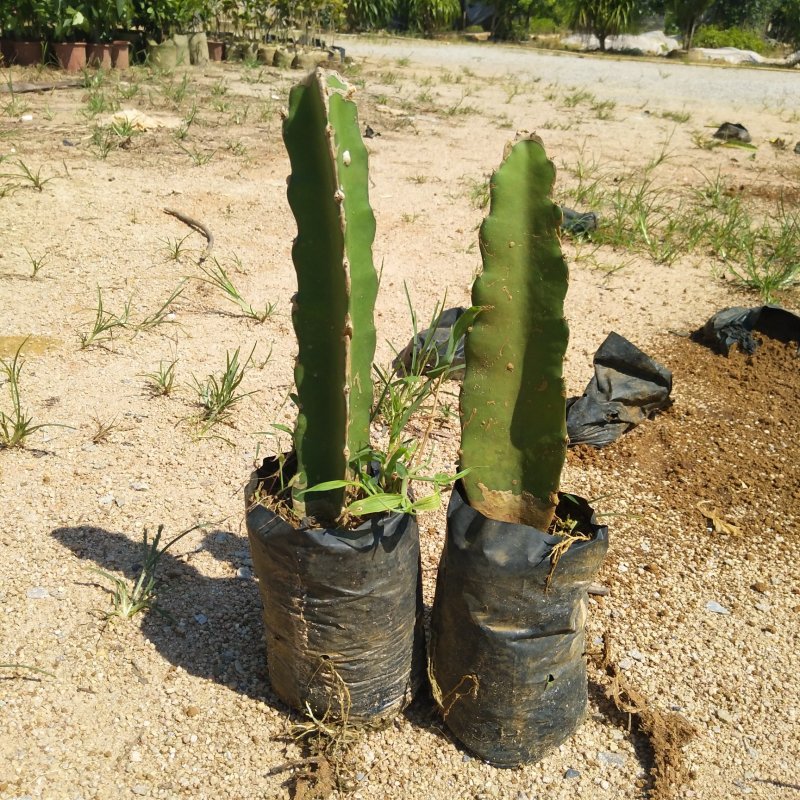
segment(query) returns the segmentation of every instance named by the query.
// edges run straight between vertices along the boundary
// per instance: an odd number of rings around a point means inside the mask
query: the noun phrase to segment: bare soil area
[[[290,424],[294,341],[289,308],[295,282],[290,253],[294,225],[284,193],[289,166],[280,135],[280,113],[298,73],[225,64],[163,77],[138,69],[63,90],[0,96],[0,353],[7,364],[25,336],[19,384],[22,407],[39,428],[18,448],[0,450],[0,664],[34,667],[0,667],[0,798],[284,798],[296,791],[291,764],[307,754],[291,733],[300,718],[275,699],[267,680],[259,601],[243,525],[243,487],[256,460],[287,445],[272,435],[272,423]],[[626,337],[674,371],[674,406],[606,449],[570,451],[563,488],[595,499],[610,527],[610,551],[600,577],[610,592],[591,599],[588,641],[596,652],[607,635],[621,673],[657,710],[680,713],[696,730],[684,753],[686,781],[659,790],[683,798],[797,798],[800,750],[798,519],[798,346],[767,342],[753,355],[718,356],[686,336],[722,307],[762,302],[735,282],[724,252],[705,243],[672,254],[657,246],[606,244],[564,238],[570,266],[568,392],[580,394],[591,376],[592,355],[611,329]],[[628,80],[628,61],[536,54],[535,65],[514,48],[496,50],[509,64],[487,70],[451,57],[447,46],[424,45],[424,59],[406,44],[358,57],[349,74],[357,83],[361,120],[379,134],[368,140],[377,235],[374,255],[384,271],[378,303],[379,363],[387,365],[412,334],[404,283],[420,319],[427,322],[437,302],[466,306],[473,274],[481,266],[476,240],[489,176],[515,129],[537,130],[559,170],[554,199],[585,211],[593,205],[589,182],[607,190],[601,214],[614,214],[608,188],[651,184],[663,209],[655,237],[691,198],[742,198],[755,218],[770,220],[800,181],[800,111],[795,100],[747,102],[768,73],[783,88],[787,74],[736,70],[733,97],[713,88],[712,68],[653,64],[664,85],[687,87],[664,95]],[[304,796],[425,799],[644,798],[652,791],[654,756],[648,738],[605,700],[599,672],[591,669],[591,715],[575,736],[539,764],[501,771],[470,757],[446,732],[429,698],[421,697],[387,729],[359,734],[334,773]],[[109,620],[111,581],[94,567],[130,581],[142,566],[142,530],[171,536],[199,523],[159,563],[159,606],[127,621]],[[203,424],[197,386],[222,372],[237,347],[245,373],[231,417],[212,427]],[[433,469],[453,469],[457,450],[456,385],[433,431]],[[444,510],[420,517],[426,602],[431,602],[444,528]],[[713,129],[725,120],[749,126],[756,150],[707,146]],[[101,125],[117,109],[136,109],[162,125],[139,133]],[[243,297],[244,309],[203,279],[216,258]],[[61,75],[1,70],[2,82],[51,82]],[[157,397],[152,376],[175,362],[174,391]],[[215,246],[168,213],[178,210],[209,226]],[[12,414],[9,382],[2,382],[0,409]],[[93,336],[95,322],[125,321]],[[797,311],[796,289],[778,298]]]

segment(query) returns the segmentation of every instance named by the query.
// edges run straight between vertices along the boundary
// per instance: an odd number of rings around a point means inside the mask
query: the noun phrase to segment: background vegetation
[[[434,35],[458,29],[486,30],[496,39],[520,40],[570,30],[596,34],[604,50],[606,37],[617,33],[662,27],[669,33],[681,35],[685,48],[694,44],[713,47],[730,46],[763,51],[769,39],[800,46],[800,0],[497,0],[492,6],[475,4],[467,0],[92,0],[68,2],[64,0],[7,0],[0,5],[0,29],[6,38],[107,41],[120,32],[135,29],[156,40],[190,29],[221,30],[255,38],[276,28],[308,25],[357,31],[392,30]]]

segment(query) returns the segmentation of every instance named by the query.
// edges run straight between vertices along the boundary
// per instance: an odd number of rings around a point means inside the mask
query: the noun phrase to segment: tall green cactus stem
[[[291,251],[299,285],[292,311],[298,347],[295,377],[299,409],[294,438],[298,467],[295,493],[322,482],[347,479],[350,456],[368,444],[372,393],[371,370],[376,340],[373,316],[378,280],[371,255],[376,223],[368,198],[368,156],[361,137],[352,90],[334,73],[318,69],[291,90],[288,113],[282,129],[291,164],[287,196],[299,230]],[[340,514],[344,498],[342,489],[292,498],[296,512],[332,523]]]
[[[550,199],[556,168],[547,158],[540,138],[531,136],[507,147],[504,162],[491,179],[491,211],[482,224],[479,238],[484,270],[473,284],[472,303],[484,308],[465,339],[466,366],[461,401],[462,440],[461,467],[472,469],[462,481],[470,505],[489,518],[547,529],[553,520],[567,444],[563,363],[569,333],[562,309],[569,279],[558,236],[561,211]]]

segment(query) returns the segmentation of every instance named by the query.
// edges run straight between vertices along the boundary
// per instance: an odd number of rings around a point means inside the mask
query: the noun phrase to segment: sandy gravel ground
[[[4,667],[0,673],[0,798],[278,798],[290,796],[291,773],[269,771],[305,754],[290,735],[297,720],[271,693],[266,674],[257,585],[250,574],[241,489],[257,456],[282,446],[269,436],[271,422],[289,423],[294,340],[288,311],[295,281],[289,253],[294,227],[284,194],[288,163],[280,138],[279,111],[297,74],[224,65],[159,79],[138,71],[92,87],[0,98],[0,172],[19,176],[21,161],[50,180],[38,191],[22,178],[0,178],[19,187],[0,196],[0,345],[5,360],[29,334],[20,381],[23,406],[36,423],[56,423],[33,434],[22,449],[0,450],[0,663],[31,665],[52,675]],[[555,198],[569,205],[590,179],[612,188],[652,177],[668,204],[708,191],[715,181],[769,219],[782,195],[796,207],[800,158],[791,151],[800,134],[798,74],[525,52],[515,48],[347,40],[355,58],[362,119],[381,135],[370,140],[373,203],[379,227],[374,252],[384,271],[378,307],[379,361],[386,364],[412,331],[402,285],[424,321],[446,293],[448,304],[465,304],[476,268],[481,192],[515,129],[537,130],[560,171]],[[637,482],[642,456],[633,444],[599,463],[570,457],[563,486],[590,497],[610,496],[611,551],[601,576],[611,595],[591,601],[589,643],[607,630],[628,676],[658,709],[680,711],[698,730],[685,752],[690,781],[673,789],[677,798],[796,798],[798,789],[797,518],[781,512],[779,524],[749,522],[745,535],[760,539],[757,561],[747,561],[745,544],[731,549],[663,500],[667,491]],[[647,743],[607,709],[595,686],[589,719],[574,737],[541,763],[518,770],[497,770],[471,757],[447,735],[424,697],[385,731],[366,733],[353,745],[335,798],[641,798],[651,787]],[[640,250],[564,240],[571,271],[567,380],[570,393],[580,392],[591,376],[591,356],[611,329],[670,363],[672,333],[693,330],[721,306],[759,302],[734,282],[719,252],[693,250],[662,264]],[[200,522],[209,525],[183,539],[161,563],[160,604],[170,617],[147,611],[128,622],[106,622],[110,584],[93,566],[130,580],[141,563],[141,531],[176,533]],[[199,436],[195,383],[221,371],[234,349],[252,356],[231,421]],[[214,254],[251,305],[277,304],[263,324],[247,318],[216,289],[198,280],[203,238],[192,232],[173,259],[174,243],[191,232],[163,208],[176,208],[207,224],[215,236]],[[105,159],[96,129],[98,94],[121,107],[139,109],[168,126],[113,143]],[[187,276],[186,289],[170,306],[170,320],[145,333],[117,327],[114,337],[80,348],[95,318],[99,289],[105,309],[139,323],[157,310]],[[430,604],[443,536],[443,512],[422,517],[426,601]],[[714,128],[725,120],[747,124],[758,150],[705,149]],[[433,466],[453,467],[458,426],[450,413],[435,428]],[[175,391],[153,398],[145,376],[176,360]],[[706,409],[700,373],[695,390],[676,373],[676,394],[692,409]],[[0,410],[11,411],[7,383],[0,383]],[[13,80],[50,80],[50,76],[13,71]],[[707,611],[710,601],[727,607],[729,616]],[[659,441],[647,441],[647,451],[657,460]],[[178,131],[197,107],[183,139]],[[46,256],[35,278],[32,261]]]

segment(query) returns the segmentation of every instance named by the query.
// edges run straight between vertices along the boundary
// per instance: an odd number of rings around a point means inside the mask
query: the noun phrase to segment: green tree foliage
[[[754,29],[760,33],[766,32],[767,25],[780,3],[780,0],[715,0],[710,8],[709,21],[723,28],[737,27]]]
[[[374,30],[388,27],[397,13],[397,0],[348,0],[345,11],[347,23],[350,30]]]
[[[531,20],[536,18],[549,19],[556,23],[560,22],[563,14],[559,0],[497,0],[494,4],[495,12],[492,28],[494,38],[501,39],[520,39],[527,35],[530,29]]]
[[[443,31],[452,27],[461,14],[461,8],[459,0],[405,0],[404,9],[408,29],[430,34]]]
[[[771,35],[781,41],[800,47],[800,0],[783,0],[775,11],[772,21]]]
[[[598,38],[601,51],[605,51],[606,37],[628,31],[633,27],[641,12],[643,4],[634,0],[569,0],[567,23],[574,30],[593,34]]]
[[[697,29],[709,9],[713,4],[715,0],[670,0],[668,9],[674,14],[674,18],[683,38],[684,49],[690,49]]]

